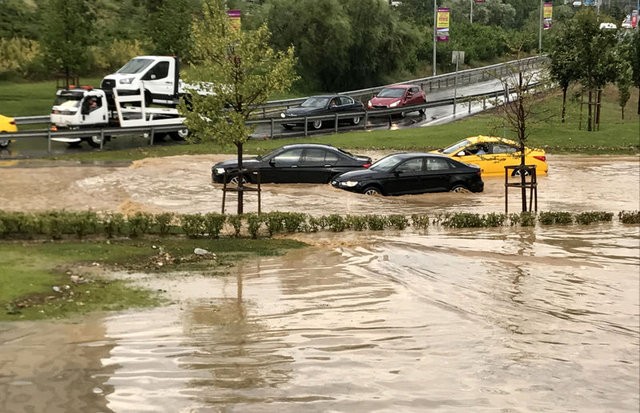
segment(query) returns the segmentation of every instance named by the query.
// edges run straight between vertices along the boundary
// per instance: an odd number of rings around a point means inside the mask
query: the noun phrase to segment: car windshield
[[[122,74],[134,74],[142,72],[146,68],[154,61],[151,59],[146,59],[138,58],[131,60],[116,72]]]
[[[403,96],[406,89],[402,88],[384,88],[386,89],[382,89],[378,94],[377,97],[384,98],[399,98]]]
[[[307,99],[299,106],[304,107],[325,107],[330,99],[329,97],[311,97]]]
[[[377,161],[371,165],[370,170],[381,171],[389,171],[392,169],[402,161],[402,158],[395,155],[389,155]]]
[[[445,148],[440,151],[444,154],[450,154],[459,152],[462,149],[469,145],[471,143],[467,140],[462,140],[450,146]]]

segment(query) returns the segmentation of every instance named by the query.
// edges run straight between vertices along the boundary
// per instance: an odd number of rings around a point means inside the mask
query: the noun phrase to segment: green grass
[[[299,248],[305,244],[290,240],[255,240],[241,239],[207,240],[164,239],[160,240],[126,240],[120,241],[21,243],[1,242],[3,259],[0,264],[0,321],[14,320],[62,318],[74,314],[158,305],[163,299],[154,292],[134,288],[125,281],[103,279],[85,270],[79,270],[85,266],[96,268],[104,267],[153,272],[158,270],[153,264],[159,251],[158,246],[176,258],[176,263],[162,267],[163,271],[178,270],[195,270],[213,275],[222,274],[239,261],[252,256],[279,255],[286,249]],[[204,248],[216,254],[216,261],[180,259],[191,256],[195,247]],[[88,283],[73,284],[70,274],[83,276]],[[58,286],[62,292],[53,291]]]

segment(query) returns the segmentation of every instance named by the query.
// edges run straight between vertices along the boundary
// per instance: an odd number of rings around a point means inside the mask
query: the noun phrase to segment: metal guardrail
[[[506,74],[513,73],[513,65],[517,65],[521,69],[530,70],[538,67],[545,61],[547,57],[535,57],[506,63],[458,72],[457,74],[448,74],[405,82],[400,82],[407,84],[419,83],[424,89],[426,84],[430,84],[434,88],[450,88],[458,81],[457,86],[476,83],[487,80],[495,80]],[[58,131],[42,130],[0,134],[2,138],[12,140],[18,138],[48,138],[48,151],[51,152],[52,138],[58,137],[89,136],[101,136],[100,149],[105,144],[106,137],[122,135],[140,134],[148,136],[150,146],[154,143],[153,134],[175,132],[184,128],[184,123],[151,127],[116,127]],[[308,125],[315,120],[334,121],[334,131],[337,132],[339,121],[356,117],[362,118],[360,124],[366,130],[369,117],[387,117],[409,111],[405,108],[367,110],[356,112],[348,112],[329,115],[299,117],[282,119],[278,116],[263,117],[247,121],[248,124],[259,125],[269,125],[270,129],[268,137],[272,139],[279,136],[275,129],[285,123],[304,123],[304,136],[308,136],[309,132]],[[434,107],[450,105],[455,103],[461,105],[468,103],[471,111],[471,103],[481,101],[484,109],[491,98],[497,100],[502,96],[514,91],[502,91],[474,94],[475,95],[460,96],[428,102],[424,104],[411,106],[411,112]],[[276,109],[297,105],[307,98],[299,98],[267,102],[261,106],[264,112],[267,108]],[[18,125],[48,123],[50,116],[29,116],[27,117],[15,117]],[[384,87],[378,87],[341,93],[355,97],[375,93]]]

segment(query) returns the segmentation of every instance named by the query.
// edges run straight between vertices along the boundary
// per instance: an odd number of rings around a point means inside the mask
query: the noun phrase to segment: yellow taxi
[[[12,133],[17,132],[17,128],[16,123],[14,118],[4,116],[0,114],[0,148],[5,148],[9,145],[10,141],[8,138],[2,136],[2,133]]]
[[[521,154],[518,143],[514,141],[498,137],[480,135],[466,138],[447,147],[433,152],[442,154],[462,162],[479,166],[481,169],[482,176],[500,175],[504,176],[505,170],[505,166],[515,166],[520,165],[520,161]],[[536,165],[536,175],[547,174],[548,170],[545,151],[541,149],[531,148],[525,147],[525,165]]]

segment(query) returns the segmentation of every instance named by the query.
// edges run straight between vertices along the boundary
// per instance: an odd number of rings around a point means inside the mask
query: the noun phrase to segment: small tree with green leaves
[[[231,23],[225,11],[223,0],[211,0],[203,2],[201,17],[194,20],[192,26],[191,69],[185,79],[192,86],[188,103],[183,101],[179,107],[186,118],[185,123],[193,134],[192,139],[203,141],[212,141],[222,145],[235,145],[237,150],[238,168],[242,170],[243,145],[249,138],[254,129],[247,121],[258,106],[265,103],[273,93],[287,90],[297,78],[294,68],[295,61],[293,48],[277,52],[270,47],[270,33],[265,25],[250,31],[232,27]],[[243,181],[238,179],[238,214],[243,214]],[[196,87],[207,92],[203,94],[197,93]]]

